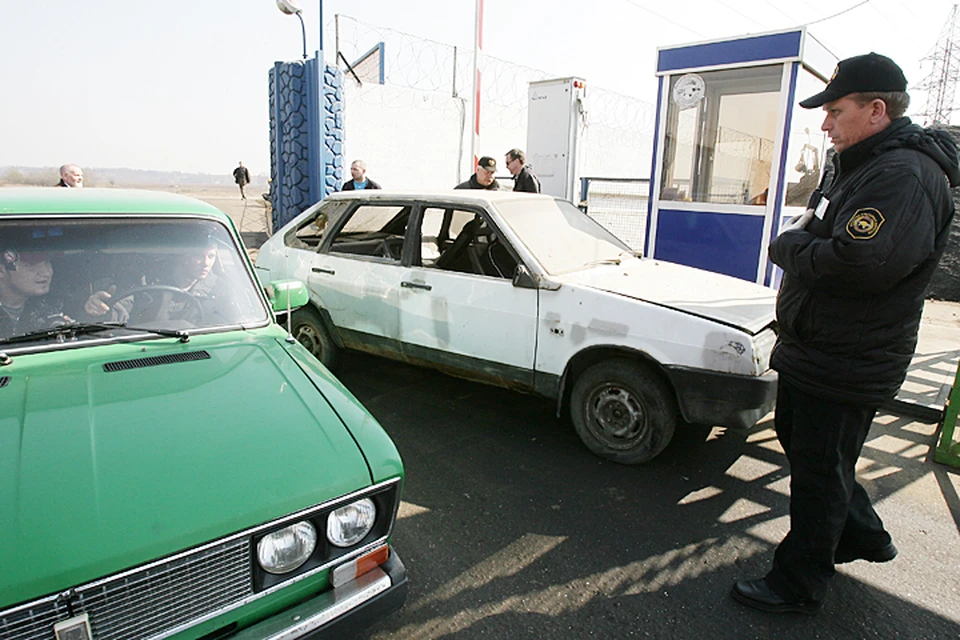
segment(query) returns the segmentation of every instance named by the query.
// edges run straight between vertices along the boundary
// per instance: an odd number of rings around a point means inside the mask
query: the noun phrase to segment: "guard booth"
[[[657,72],[659,82],[656,130],[644,255],[713,271],[772,286],[778,285],[779,273],[767,259],[767,247],[784,220],[804,211],[808,197],[817,185],[824,166],[828,140],[820,128],[824,112],[799,108],[797,102],[822,90],[838,60],[803,28],[658,49]]]

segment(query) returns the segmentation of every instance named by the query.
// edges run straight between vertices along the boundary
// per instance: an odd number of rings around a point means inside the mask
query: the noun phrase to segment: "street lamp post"
[[[301,24],[303,49],[302,56],[305,61],[307,58],[306,38],[305,25],[302,16],[302,9],[299,5],[299,0],[276,0],[277,7],[285,14],[290,15],[296,15]],[[322,23],[321,25],[321,35],[322,33]]]

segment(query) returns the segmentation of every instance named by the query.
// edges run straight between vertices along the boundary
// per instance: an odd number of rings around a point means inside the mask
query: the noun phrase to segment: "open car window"
[[[394,262],[400,262],[407,223],[412,209],[411,205],[396,205],[364,204],[357,207],[349,216],[343,225],[334,235],[329,246],[329,252],[336,254],[348,254],[388,260]]]
[[[426,207],[423,212],[420,233],[419,257],[421,266],[444,270],[498,278],[511,278],[518,262],[512,251],[483,214],[474,211],[452,208]]]
[[[218,221],[196,218],[132,217],[47,217],[39,218],[7,219],[0,222],[0,256],[0,347],[3,340],[46,328],[83,323],[113,323],[148,329],[191,332],[267,322],[269,314],[231,232]],[[82,338],[87,339],[129,335],[128,330],[118,328]]]
[[[334,227],[347,208],[347,203],[327,201],[317,207],[284,236],[284,244],[289,247],[311,251],[317,251],[329,230]]]

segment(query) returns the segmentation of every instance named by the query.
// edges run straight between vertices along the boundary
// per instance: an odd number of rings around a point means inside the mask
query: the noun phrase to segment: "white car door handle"
[[[401,281],[401,287],[406,288],[420,289],[428,291],[432,290],[432,286],[430,285],[411,282],[405,281]]]
[[[335,271],[330,269],[327,269],[319,267],[312,267],[311,270],[312,272],[329,274],[330,275],[335,275]]]

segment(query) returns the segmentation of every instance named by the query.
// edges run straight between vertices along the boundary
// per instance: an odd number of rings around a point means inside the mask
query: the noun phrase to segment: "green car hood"
[[[370,485],[370,470],[351,433],[287,350],[301,345],[286,345],[268,330],[192,337],[188,344],[159,340],[17,356],[0,373],[0,608],[74,586],[217,538]],[[153,365],[107,372],[103,364],[140,358]],[[155,364],[157,355],[175,362]]]

